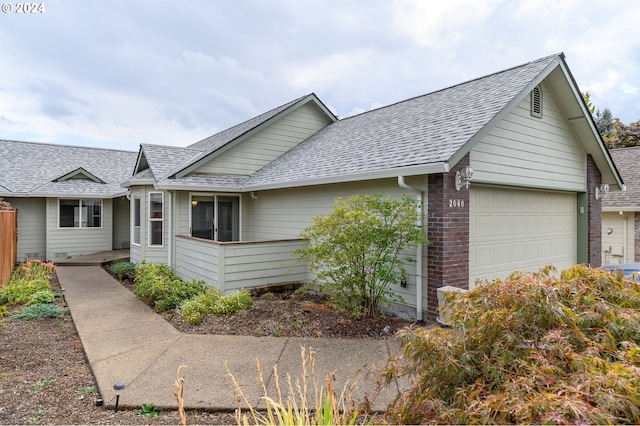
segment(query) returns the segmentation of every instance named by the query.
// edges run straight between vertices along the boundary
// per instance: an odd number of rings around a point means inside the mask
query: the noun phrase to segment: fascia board
[[[332,176],[274,183],[268,184],[247,185],[242,188],[244,192],[261,190],[282,189],[296,187],[343,183],[390,178],[396,178],[400,176],[425,175],[440,173],[445,173],[449,171],[449,167],[447,163],[440,162],[426,165],[418,165],[378,171],[357,173],[345,175]]]
[[[73,198],[110,199],[116,198],[127,195],[128,191],[124,190],[115,193],[103,194],[97,194],[75,193],[60,193],[38,192],[31,192],[25,195],[30,198]]]
[[[154,188],[158,190],[170,190],[193,191],[200,191],[223,192],[242,192],[243,188],[239,186],[224,186],[202,185],[191,185],[169,184],[155,184]]]

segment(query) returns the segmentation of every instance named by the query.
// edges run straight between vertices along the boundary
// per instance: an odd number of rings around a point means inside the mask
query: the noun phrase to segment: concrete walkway
[[[277,365],[281,388],[286,388],[286,374],[299,379],[301,371],[301,347],[312,348],[316,355],[315,372],[319,386],[324,386],[327,375],[334,370],[337,374],[336,389],[339,393],[346,382],[358,382],[352,394],[358,400],[373,393],[375,377],[365,378],[365,372],[356,375],[357,370],[367,366],[383,368],[390,353],[398,351],[398,343],[394,340],[344,340],[208,335],[187,335],[176,330],[99,266],[69,266],[58,263],[57,274],[61,287],[65,289],[65,298],[106,406],[115,405],[114,383],[123,381],[126,386],[119,400],[120,407],[140,408],[144,404],[152,403],[163,408],[178,408],[172,389],[178,368],[182,365],[186,366],[184,400],[186,409],[229,410],[247,407],[237,401],[227,376],[226,363],[245,394],[255,407],[264,407],[261,398],[263,394],[256,368],[256,360],[260,361],[269,396],[275,397],[274,387],[273,366]],[[385,389],[373,402],[373,410],[383,411],[399,390],[395,387]],[[310,385],[310,394],[315,393]]]

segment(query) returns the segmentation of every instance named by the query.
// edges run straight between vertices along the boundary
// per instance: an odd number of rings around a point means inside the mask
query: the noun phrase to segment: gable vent
[[[531,115],[535,117],[542,118],[542,91],[540,87],[536,86],[531,93]]]

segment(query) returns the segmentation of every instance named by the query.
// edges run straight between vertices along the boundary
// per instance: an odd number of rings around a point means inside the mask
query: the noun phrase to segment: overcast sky
[[[626,124],[640,119],[640,2],[635,0],[615,1],[561,0],[327,0],[321,1],[287,0],[153,0],[88,1],[45,0],[43,13],[17,13],[18,3],[1,0],[4,13],[0,13],[0,138],[136,150],[141,142],[185,146],[313,91],[340,118],[423,94],[562,51],[581,91],[590,91],[592,103],[601,108],[607,107]]]

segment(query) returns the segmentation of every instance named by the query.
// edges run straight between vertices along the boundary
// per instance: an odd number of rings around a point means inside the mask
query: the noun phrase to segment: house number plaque
[[[449,208],[458,208],[465,207],[465,200],[459,199],[449,199]]]

